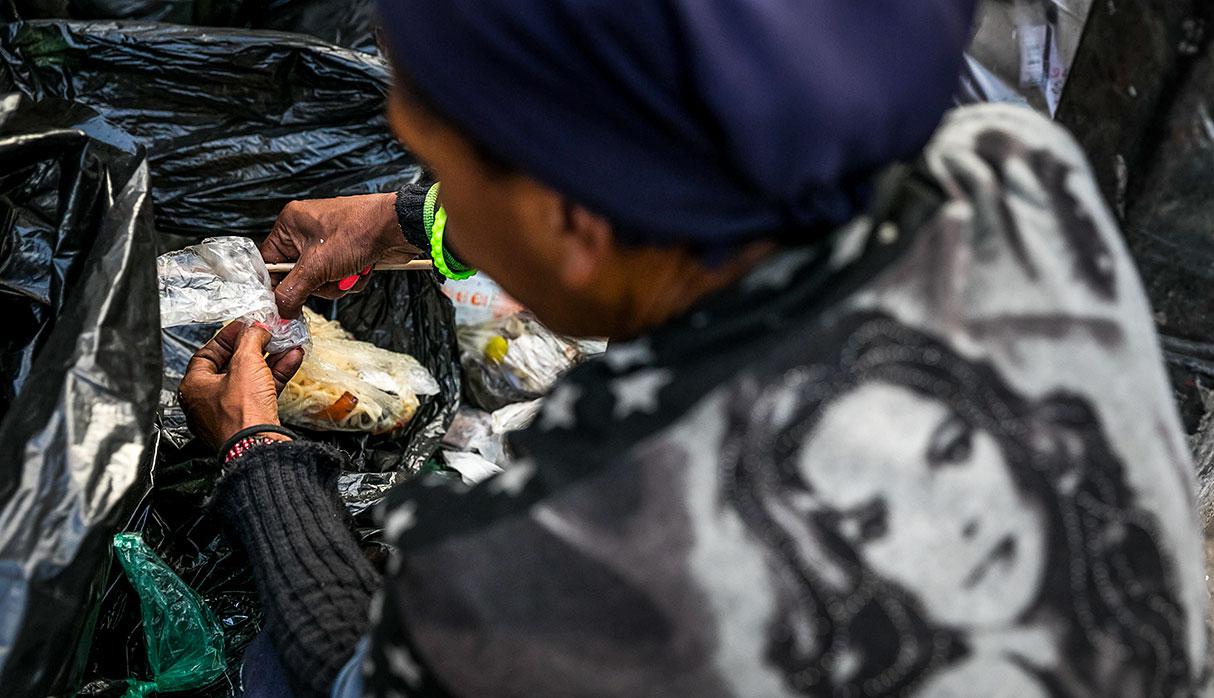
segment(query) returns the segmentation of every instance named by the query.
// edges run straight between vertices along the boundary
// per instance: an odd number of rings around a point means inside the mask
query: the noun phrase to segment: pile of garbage
[[[188,358],[217,328],[203,323],[160,330],[156,257],[217,235],[264,236],[289,200],[390,191],[422,176],[415,159],[393,140],[382,113],[390,75],[367,24],[356,51],[303,34],[256,31],[276,10],[306,16],[305,3],[275,2],[207,23],[235,26],[202,30],[187,26],[109,21],[111,17],[193,22],[202,7],[218,12],[237,3],[47,3],[19,0],[0,5],[0,119],[0,303],[10,321],[0,350],[0,521],[0,561],[9,571],[0,605],[0,684],[7,695],[103,695],[169,690],[195,696],[231,696],[242,651],[260,627],[260,610],[247,563],[227,542],[205,506],[219,472],[212,454],[190,438],[174,411],[175,389]],[[308,436],[336,445],[353,457],[339,489],[371,559],[387,557],[370,512],[393,483],[438,464],[437,452],[460,401],[460,358],[451,305],[430,273],[376,273],[366,292],[339,302],[317,302],[312,310],[377,348],[414,357],[438,389],[419,394],[408,425],[385,434],[315,431]],[[188,591],[199,599],[193,640],[170,635],[181,623],[159,623],[166,608],[190,608]],[[180,14],[140,16],[138,5]],[[223,641],[206,632],[209,613]],[[131,534],[124,547],[114,544],[117,533]]]
[[[9,570],[0,607],[0,683],[6,694],[112,696],[169,691],[185,696],[232,696],[241,653],[260,628],[261,613],[248,566],[205,509],[219,472],[213,456],[191,438],[176,402],[176,389],[190,355],[219,328],[216,322],[160,323],[156,258],[216,236],[262,237],[289,200],[391,191],[422,176],[421,166],[391,136],[382,112],[390,74],[379,52],[370,0],[0,0],[0,251],[0,306],[9,322],[0,344],[0,562]],[[1093,159],[1098,178],[1122,218],[1155,303],[1178,393],[1208,470],[1214,474],[1214,350],[1207,334],[1210,227],[1204,217],[1213,128],[1208,108],[1214,52],[1206,30],[1214,21],[1202,2],[1093,4],[1090,0],[982,0],[957,101],[1015,101],[1055,116],[1075,132]],[[312,302],[311,311],[361,342],[415,359],[432,381],[387,429],[306,431],[352,455],[338,488],[367,555],[380,563],[388,556],[371,513],[390,488],[422,472],[439,471],[473,484],[511,465],[507,435],[531,423],[556,378],[606,345],[555,336],[484,277],[442,285],[429,273],[379,273],[364,293],[335,302]],[[1142,25],[1158,38],[1130,45],[1122,38]],[[1160,142],[1146,142],[1144,133],[1166,134]]]

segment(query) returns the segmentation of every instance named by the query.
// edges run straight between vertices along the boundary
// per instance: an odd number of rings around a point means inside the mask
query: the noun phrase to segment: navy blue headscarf
[[[611,220],[618,232],[634,241],[722,246],[773,235],[810,238],[851,218],[864,207],[874,174],[890,162],[914,156],[927,141],[952,99],[975,0],[381,0],[382,17],[396,65],[437,110],[502,159]]]

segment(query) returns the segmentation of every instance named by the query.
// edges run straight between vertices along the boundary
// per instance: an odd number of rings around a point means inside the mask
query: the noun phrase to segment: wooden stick
[[[420,271],[433,269],[433,261],[418,259],[402,263],[382,263],[375,265],[374,271]],[[289,273],[295,266],[296,262],[288,262],[284,263],[272,263],[266,265],[268,271],[272,273]]]

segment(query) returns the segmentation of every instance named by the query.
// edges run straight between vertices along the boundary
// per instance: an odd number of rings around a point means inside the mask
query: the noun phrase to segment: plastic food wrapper
[[[958,99],[962,103],[997,101],[1023,104],[1053,116],[1058,109],[1094,0],[981,0],[975,20],[975,34],[966,53]]]
[[[0,341],[0,566],[4,571],[0,610],[0,694],[7,696],[67,696],[76,692],[86,663],[89,637],[105,585],[112,535],[123,526],[146,487],[155,448],[152,428],[160,376],[154,269],[155,243],[145,155],[132,139],[86,107],[51,99],[36,105],[18,95],[0,95],[0,253],[0,305],[6,325]]]
[[[261,323],[270,328],[272,337],[266,347],[267,353],[278,353],[308,343],[308,326],[302,319],[287,320],[280,317],[268,272],[256,245],[250,239],[238,237],[214,237],[179,251],[163,254],[156,259],[159,284],[161,327],[167,328],[204,323],[225,323],[238,319],[248,324]]]
[[[433,377],[414,357],[378,348],[372,344],[357,341],[335,321],[326,320],[313,311],[305,309],[305,316],[313,334],[313,341],[299,370],[279,396],[280,416],[285,423],[323,430],[362,432],[384,434],[400,429],[412,420],[420,404],[418,396],[437,395],[441,390]]]
[[[122,533],[114,537],[115,553],[131,584],[140,598],[149,663],[152,669],[152,680],[130,679],[126,698],[137,698],[154,693],[181,691],[203,687],[215,681],[224,674],[226,667],[223,630],[214,614],[188,585],[144,543],[138,534]]]
[[[458,329],[465,380],[465,392],[472,403],[484,409],[495,410],[513,403],[532,401],[546,394],[559,377],[583,358],[576,344],[551,332],[529,313],[522,313]]]
[[[461,326],[478,324],[502,318],[525,311],[521,305],[507,294],[498,284],[481,272],[472,277],[462,280],[447,280],[442,287],[443,293],[451,299],[455,310],[456,323]]]

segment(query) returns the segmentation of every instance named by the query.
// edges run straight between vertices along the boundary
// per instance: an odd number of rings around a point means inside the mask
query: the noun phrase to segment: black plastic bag
[[[55,101],[33,105],[16,95],[0,96],[0,306],[9,324],[3,339],[4,416],[0,424],[0,564],[5,570],[0,606],[0,682],[4,695],[70,696],[80,676],[110,554],[109,539],[126,520],[146,486],[160,368],[156,307],[155,256],[146,165],[138,146],[87,108]]]
[[[0,33],[0,92],[9,87],[36,98],[59,97],[89,105],[147,147],[162,250],[175,249],[215,234],[265,236],[282,207],[291,200],[392,191],[421,174],[419,165],[391,136],[383,111],[390,73],[381,58],[299,35],[235,30],[208,30],[168,25],[124,25],[107,22],[42,21],[11,24]]]
[[[377,7],[374,0],[271,0],[251,11],[251,27],[306,34],[337,45],[365,52],[378,52],[377,34],[378,20]]]
[[[30,19],[114,19],[219,26],[242,26],[247,21],[246,0],[11,0],[11,11],[17,18]]]
[[[45,19],[97,20],[120,20],[169,23],[215,27],[263,29],[304,34],[316,37],[333,44],[366,52],[377,52],[376,31],[378,19],[374,0],[34,0],[6,0],[0,3],[0,20],[11,21]]]

